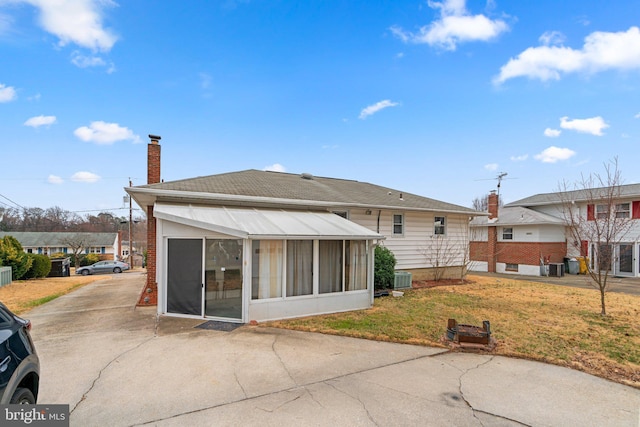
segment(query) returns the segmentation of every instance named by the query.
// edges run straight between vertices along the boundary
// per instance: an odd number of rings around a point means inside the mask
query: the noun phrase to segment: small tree
[[[65,237],[61,238],[61,243],[70,248],[72,252],[72,256],[71,258],[74,263],[75,268],[80,267],[81,258],[81,254],[82,250],[86,248],[90,245],[89,238],[89,234],[85,233],[66,233]]]
[[[396,259],[392,251],[385,247],[376,245],[374,257],[375,257],[374,264],[374,289],[383,289],[393,287],[395,266],[396,264]]]
[[[32,265],[23,278],[27,279],[38,278],[43,278],[47,276],[51,270],[52,264],[50,259],[48,256],[40,254],[27,254],[32,260]]]
[[[430,264],[433,272],[433,280],[438,281],[443,279],[448,268],[465,263],[468,258],[468,243],[466,246],[463,242],[453,241],[442,235],[433,235],[427,242],[426,247],[420,249],[420,250],[428,264]],[[466,271],[464,264],[462,267],[463,272]]]
[[[568,185],[564,183],[560,185],[560,195],[563,207],[563,212],[568,231],[575,245],[584,252],[584,245],[591,245],[592,251],[592,262],[586,262],[587,272],[593,286],[600,291],[601,315],[606,316],[605,296],[609,288],[608,278],[612,267],[613,252],[623,241],[633,225],[631,209],[624,209],[624,205],[630,202],[624,200],[621,196],[621,188],[622,180],[616,159],[604,165],[605,175],[594,174],[584,177],[574,185],[575,191],[568,191]],[[586,203],[586,211],[583,210]],[[588,254],[582,253],[583,257]]]
[[[18,240],[12,236],[8,235],[1,239],[0,240],[0,264],[12,267],[12,280],[19,280],[25,275],[32,265],[32,259],[24,251]]]

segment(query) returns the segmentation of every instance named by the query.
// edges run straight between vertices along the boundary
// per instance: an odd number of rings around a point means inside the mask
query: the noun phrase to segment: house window
[[[511,228],[503,228],[502,239],[505,240],[513,240],[513,229]]]
[[[604,219],[608,218],[609,214],[609,206],[604,204],[600,204],[602,205],[596,205],[596,218],[599,219]]]
[[[445,233],[445,225],[446,227],[445,217],[440,217],[436,216],[434,220],[434,234],[437,235],[444,235]]]
[[[505,268],[506,272],[507,271],[517,272],[518,270],[518,264],[508,263],[506,263]]]
[[[343,260],[343,241],[327,240],[321,240],[319,243],[319,293],[325,293],[342,292]]]
[[[393,235],[400,235],[400,236],[404,234],[404,218],[402,214],[394,214],[393,217]]]
[[[282,296],[283,266],[284,245],[282,240],[257,240],[252,242],[252,299],[259,299],[278,298]]]
[[[620,204],[616,204],[615,209],[616,214],[616,218],[630,218],[631,216],[631,204],[629,203],[622,203]]]
[[[288,240],[286,247],[286,297],[309,295],[313,293],[313,240]]]

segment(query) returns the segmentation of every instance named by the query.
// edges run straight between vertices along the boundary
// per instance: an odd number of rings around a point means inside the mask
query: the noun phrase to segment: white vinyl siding
[[[427,268],[433,267],[423,253],[431,241],[434,234],[434,222],[436,216],[446,216],[446,235],[440,237],[447,244],[458,249],[460,253],[457,265],[461,265],[464,258],[463,254],[468,247],[467,239],[469,235],[468,226],[468,215],[459,215],[429,212],[404,211],[404,235],[401,237],[392,235],[393,214],[397,214],[397,212],[381,210],[380,215],[380,230],[377,229],[378,219],[378,210],[373,210],[369,216],[365,210],[350,210],[350,220],[379,233],[387,237],[380,243],[393,252],[397,261],[396,270]]]

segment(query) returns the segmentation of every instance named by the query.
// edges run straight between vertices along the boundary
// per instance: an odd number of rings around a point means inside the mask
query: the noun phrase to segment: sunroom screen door
[[[167,270],[167,313],[194,315],[202,316],[202,273],[203,269],[202,262],[202,239],[168,239]]]

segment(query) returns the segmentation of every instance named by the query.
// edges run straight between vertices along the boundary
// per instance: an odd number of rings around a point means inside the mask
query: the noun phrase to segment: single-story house
[[[119,233],[67,232],[19,232],[7,231],[5,232],[0,232],[0,238],[9,235],[15,237],[22,246],[24,251],[28,253],[42,254],[50,256],[56,253],[73,254],[75,249],[79,249],[79,253],[84,254],[98,254],[101,260],[113,260],[120,252],[120,245],[121,243]]]
[[[148,146],[148,185],[124,188],[146,212],[148,223],[147,260],[148,278],[139,305],[157,305],[158,314],[219,319],[238,322],[260,321],[367,308],[373,303],[373,265],[375,245],[385,245],[397,258],[397,269],[412,272],[415,279],[431,277],[436,266],[450,275],[460,275],[468,260],[468,225],[471,217],[482,214],[467,208],[363,182],[286,173],[250,170],[165,182],[160,180],[160,137],[150,135],[151,142]]]
[[[607,206],[598,203],[597,194],[611,194],[608,188],[537,194],[508,204],[498,209],[497,193],[490,194],[488,200],[489,218],[475,218],[471,223],[471,270],[531,275],[547,274],[548,268],[541,268],[541,263],[545,265],[563,263],[565,258],[587,257],[592,267],[599,265],[608,265],[612,274],[619,276],[640,277],[640,201],[640,183],[616,187],[615,212],[617,218],[627,218],[631,221],[629,230],[621,241],[608,250],[598,251],[601,242],[584,240],[577,242],[572,236],[565,221],[565,202],[571,200],[575,213],[588,223],[598,215],[607,215]],[[598,253],[607,255],[610,260],[600,264],[595,261]]]

